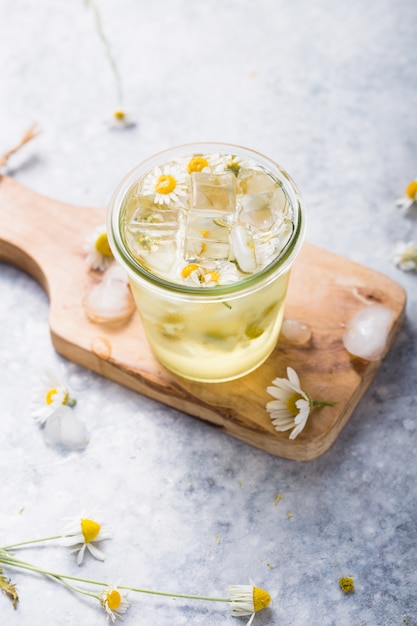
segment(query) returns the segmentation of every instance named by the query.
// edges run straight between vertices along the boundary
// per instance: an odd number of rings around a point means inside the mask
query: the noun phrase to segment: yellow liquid
[[[136,283],[131,280],[131,286],[148,340],[155,355],[162,364],[175,373],[189,379],[205,382],[222,382],[242,376],[254,370],[270,355],[276,344],[283,319],[285,299],[289,275],[288,271],[278,277],[270,284],[252,293],[222,302],[202,302],[195,301],[180,302],[167,298],[166,293],[161,296]]]

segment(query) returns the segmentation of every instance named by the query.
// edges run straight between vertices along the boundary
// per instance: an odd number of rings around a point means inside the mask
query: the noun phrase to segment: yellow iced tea
[[[290,268],[301,244],[304,222],[298,191],[288,175],[276,164],[253,151],[224,144],[195,144],[168,150],[146,161],[133,170],[116,190],[110,207],[108,224],[109,240],[115,256],[128,272],[131,286],[149,343],[157,359],[170,370],[186,378],[208,382],[220,382],[243,376],[259,366],[270,354],[275,347],[281,327]]]

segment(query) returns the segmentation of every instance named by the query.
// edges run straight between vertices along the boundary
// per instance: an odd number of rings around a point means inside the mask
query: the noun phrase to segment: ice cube
[[[231,172],[218,173],[198,172],[191,173],[191,210],[207,211],[211,214],[234,214],[236,207],[236,176]]]
[[[145,203],[139,206],[127,226],[126,233],[128,245],[131,252],[141,263],[156,271],[162,271],[172,264],[174,260],[182,221],[180,211],[176,209],[162,208],[153,204],[149,206]]]
[[[252,234],[250,227],[243,224],[238,223],[233,226],[230,235],[230,249],[231,259],[236,260],[237,263],[241,271],[245,273],[252,273],[256,271],[258,266],[255,254],[255,247]]]
[[[229,249],[228,230],[222,221],[218,222],[215,217],[203,214],[193,210],[188,212],[186,219],[184,246],[184,260],[212,260],[227,259],[229,255]]]
[[[237,196],[239,208],[238,218],[240,222],[253,226],[262,231],[269,230],[273,225],[275,219],[273,211],[274,191],[273,191],[254,194]]]
[[[264,192],[273,191],[277,189],[278,184],[268,173],[255,170],[245,170],[245,175],[239,178],[239,192],[245,194],[256,194]]]
[[[89,434],[85,426],[70,407],[62,406],[58,413],[49,418],[45,425],[44,433],[44,437],[47,444],[52,446],[59,447],[69,450],[77,450],[85,448],[89,441]]]

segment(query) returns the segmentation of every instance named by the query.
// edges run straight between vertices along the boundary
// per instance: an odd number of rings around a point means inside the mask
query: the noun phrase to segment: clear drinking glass
[[[137,165],[121,182],[113,195],[108,214],[108,238],[114,256],[126,270],[147,338],[155,356],[166,368],[185,378],[205,382],[227,381],[246,375],[264,362],[276,345],[283,319],[285,299],[291,266],[302,244],[305,220],[299,192],[289,175],[278,165],[266,157],[246,148],[220,143],[201,143],[181,146],[164,151]]]

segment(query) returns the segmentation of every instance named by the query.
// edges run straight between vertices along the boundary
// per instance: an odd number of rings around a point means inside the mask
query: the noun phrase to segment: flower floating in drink
[[[108,237],[113,254],[126,270],[149,343],[157,359],[170,370],[186,378],[208,382],[231,380],[251,372],[267,358],[275,347],[282,322],[290,268],[302,242],[304,222],[299,194],[290,177],[274,162],[250,150],[222,144],[196,144],[168,150],[140,164],[120,184],[112,199],[108,222]]]

